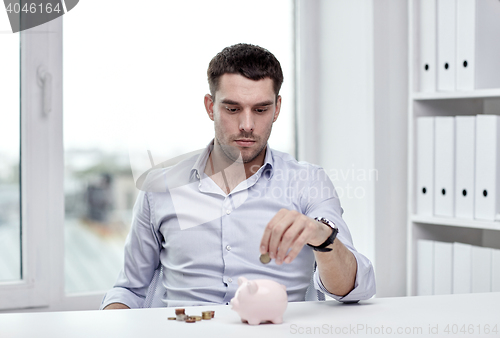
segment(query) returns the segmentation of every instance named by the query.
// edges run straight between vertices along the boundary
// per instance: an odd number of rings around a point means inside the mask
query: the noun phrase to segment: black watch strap
[[[316,217],[315,220],[324,224],[332,228],[332,232],[330,236],[325,240],[325,242],[318,246],[314,246],[309,244],[306,244],[314,249],[313,250],[321,252],[328,252],[332,250],[331,248],[326,247],[333,243],[338,233],[338,229],[334,223],[327,219],[322,217]]]

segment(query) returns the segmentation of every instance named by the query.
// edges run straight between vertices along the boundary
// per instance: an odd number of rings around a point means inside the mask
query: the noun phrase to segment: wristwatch
[[[326,247],[333,243],[338,233],[338,229],[336,225],[331,221],[323,217],[316,217],[315,220],[324,224],[332,228],[332,233],[325,241],[325,242],[318,246],[314,246],[309,244],[306,244],[314,249],[313,250],[321,252],[328,252],[332,250],[331,248]]]

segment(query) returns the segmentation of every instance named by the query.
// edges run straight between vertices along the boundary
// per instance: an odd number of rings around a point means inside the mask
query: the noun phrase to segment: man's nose
[[[254,128],[254,120],[253,115],[250,109],[245,109],[241,115],[240,124],[239,129],[242,131],[249,132],[253,132]]]

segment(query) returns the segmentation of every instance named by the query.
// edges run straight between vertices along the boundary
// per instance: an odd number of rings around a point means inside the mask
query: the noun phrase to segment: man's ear
[[[211,120],[214,121],[213,109],[214,103],[211,95],[210,94],[206,94],[204,98],[204,104],[208,115]]]
[[[280,95],[278,95],[276,102],[276,108],[273,119],[273,124],[276,121],[279,115],[281,106],[282,99]]]

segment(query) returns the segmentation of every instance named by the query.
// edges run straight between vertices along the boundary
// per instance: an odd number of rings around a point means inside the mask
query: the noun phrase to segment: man
[[[114,288],[108,292],[100,307],[105,309],[142,307],[153,275],[160,266],[164,272],[161,282],[165,290],[161,300],[165,306],[187,306],[229,302],[238,287],[236,280],[241,275],[249,279],[266,278],[286,285],[289,301],[303,300],[313,274],[315,288],[340,301],[348,302],[371,298],[376,293],[373,269],[369,260],[354,249],[349,231],[341,216],[342,212],[338,197],[331,182],[322,168],[306,163],[299,163],[289,155],[270,149],[267,143],[273,124],[279,116],[281,104],[279,92],[283,79],[281,67],[274,55],[261,47],[245,44],[239,44],[226,48],[214,57],[209,64],[208,77],[211,94],[206,95],[204,101],[208,117],[214,122],[215,138],[202,152],[168,168],[154,170],[149,173],[134,207],[134,218],[125,249],[125,264]],[[269,264],[260,263],[259,256],[267,253],[273,261]]]

